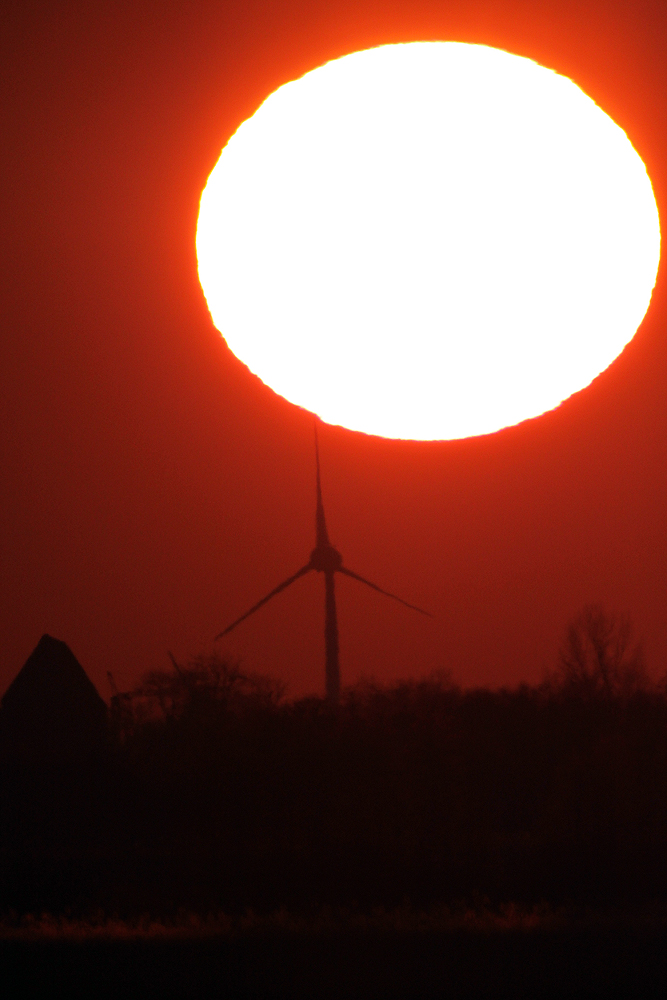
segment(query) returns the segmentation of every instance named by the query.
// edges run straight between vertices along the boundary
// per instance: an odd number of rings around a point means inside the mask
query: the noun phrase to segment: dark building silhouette
[[[67,644],[45,634],[5,693],[0,706],[0,753],[3,758],[42,765],[88,760],[102,751],[106,743],[108,724],[108,708]]]

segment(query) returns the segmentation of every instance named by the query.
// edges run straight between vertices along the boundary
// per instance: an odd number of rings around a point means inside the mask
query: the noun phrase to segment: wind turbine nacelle
[[[325,545],[313,549],[310,559],[310,567],[315,570],[327,573],[332,573],[340,569],[342,565],[342,556],[332,545]]]

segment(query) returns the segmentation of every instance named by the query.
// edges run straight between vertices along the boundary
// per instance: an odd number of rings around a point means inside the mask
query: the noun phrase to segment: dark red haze
[[[517,2],[313,3],[308,0],[178,3],[4,5],[0,26],[2,101],[1,453],[0,694],[45,632],[66,641],[105,698],[107,669],[123,689],[148,669],[214,650],[213,637],[270,589],[306,563],[314,544],[315,474],[311,417],[270,392],[231,354],[210,321],[197,276],[194,244],[199,195],[226,139],[274,88],[331,58],[371,45],[403,40],[450,39],[502,46],[569,75],[623,127],[646,164],[663,214],[667,197],[667,7],[641,2]],[[445,668],[463,685],[504,685],[538,680],[554,663],[565,625],[590,601],[631,617],[654,676],[667,671],[667,297],[662,272],[647,317],[623,355],[588,388],[550,414],[487,437],[451,443],[410,443],[381,440],[326,426],[320,432],[323,494],[331,542],[356,571],[436,616],[428,620],[343,576],[337,584],[342,684],[369,677],[388,682]],[[217,644],[248,668],[285,679],[293,695],[324,691],[322,576],[310,573]]]

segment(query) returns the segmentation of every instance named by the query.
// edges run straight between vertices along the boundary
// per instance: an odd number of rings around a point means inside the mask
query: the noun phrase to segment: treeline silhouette
[[[306,911],[328,905],[364,910],[406,904],[421,908],[462,899],[505,902],[626,906],[664,900],[667,895],[667,700],[665,685],[650,682],[626,624],[588,607],[570,627],[556,671],[541,684],[509,690],[461,690],[443,675],[387,687],[366,683],[347,690],[337,708],[316,697],[289,702],[277,684],[214,657],[149,673],[135,691],[114,696],[105,745],[79,759],[34,759],[3,746],[0,770],[1,904],[4,911],[89,913],[97,908],[116,914],[270,910],[283,906]]]

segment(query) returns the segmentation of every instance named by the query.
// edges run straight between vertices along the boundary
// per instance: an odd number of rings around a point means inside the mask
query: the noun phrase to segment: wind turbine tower
[[[338,704],[340,692],[339,643],[335,593],[335,573],[342,573],[420,613],[431,616],[428,612],[381,588],[343,565],[342,556],[329,540],[322,498],[317,424],[315,426],[316,484],[315,547],[311,553],[308,563],[275,588],[219,634],[215,640],[221,639],[266,603],[301,577],[312,571],[323,572],[325,587],[325,663],[326,697],[331,704]]]

